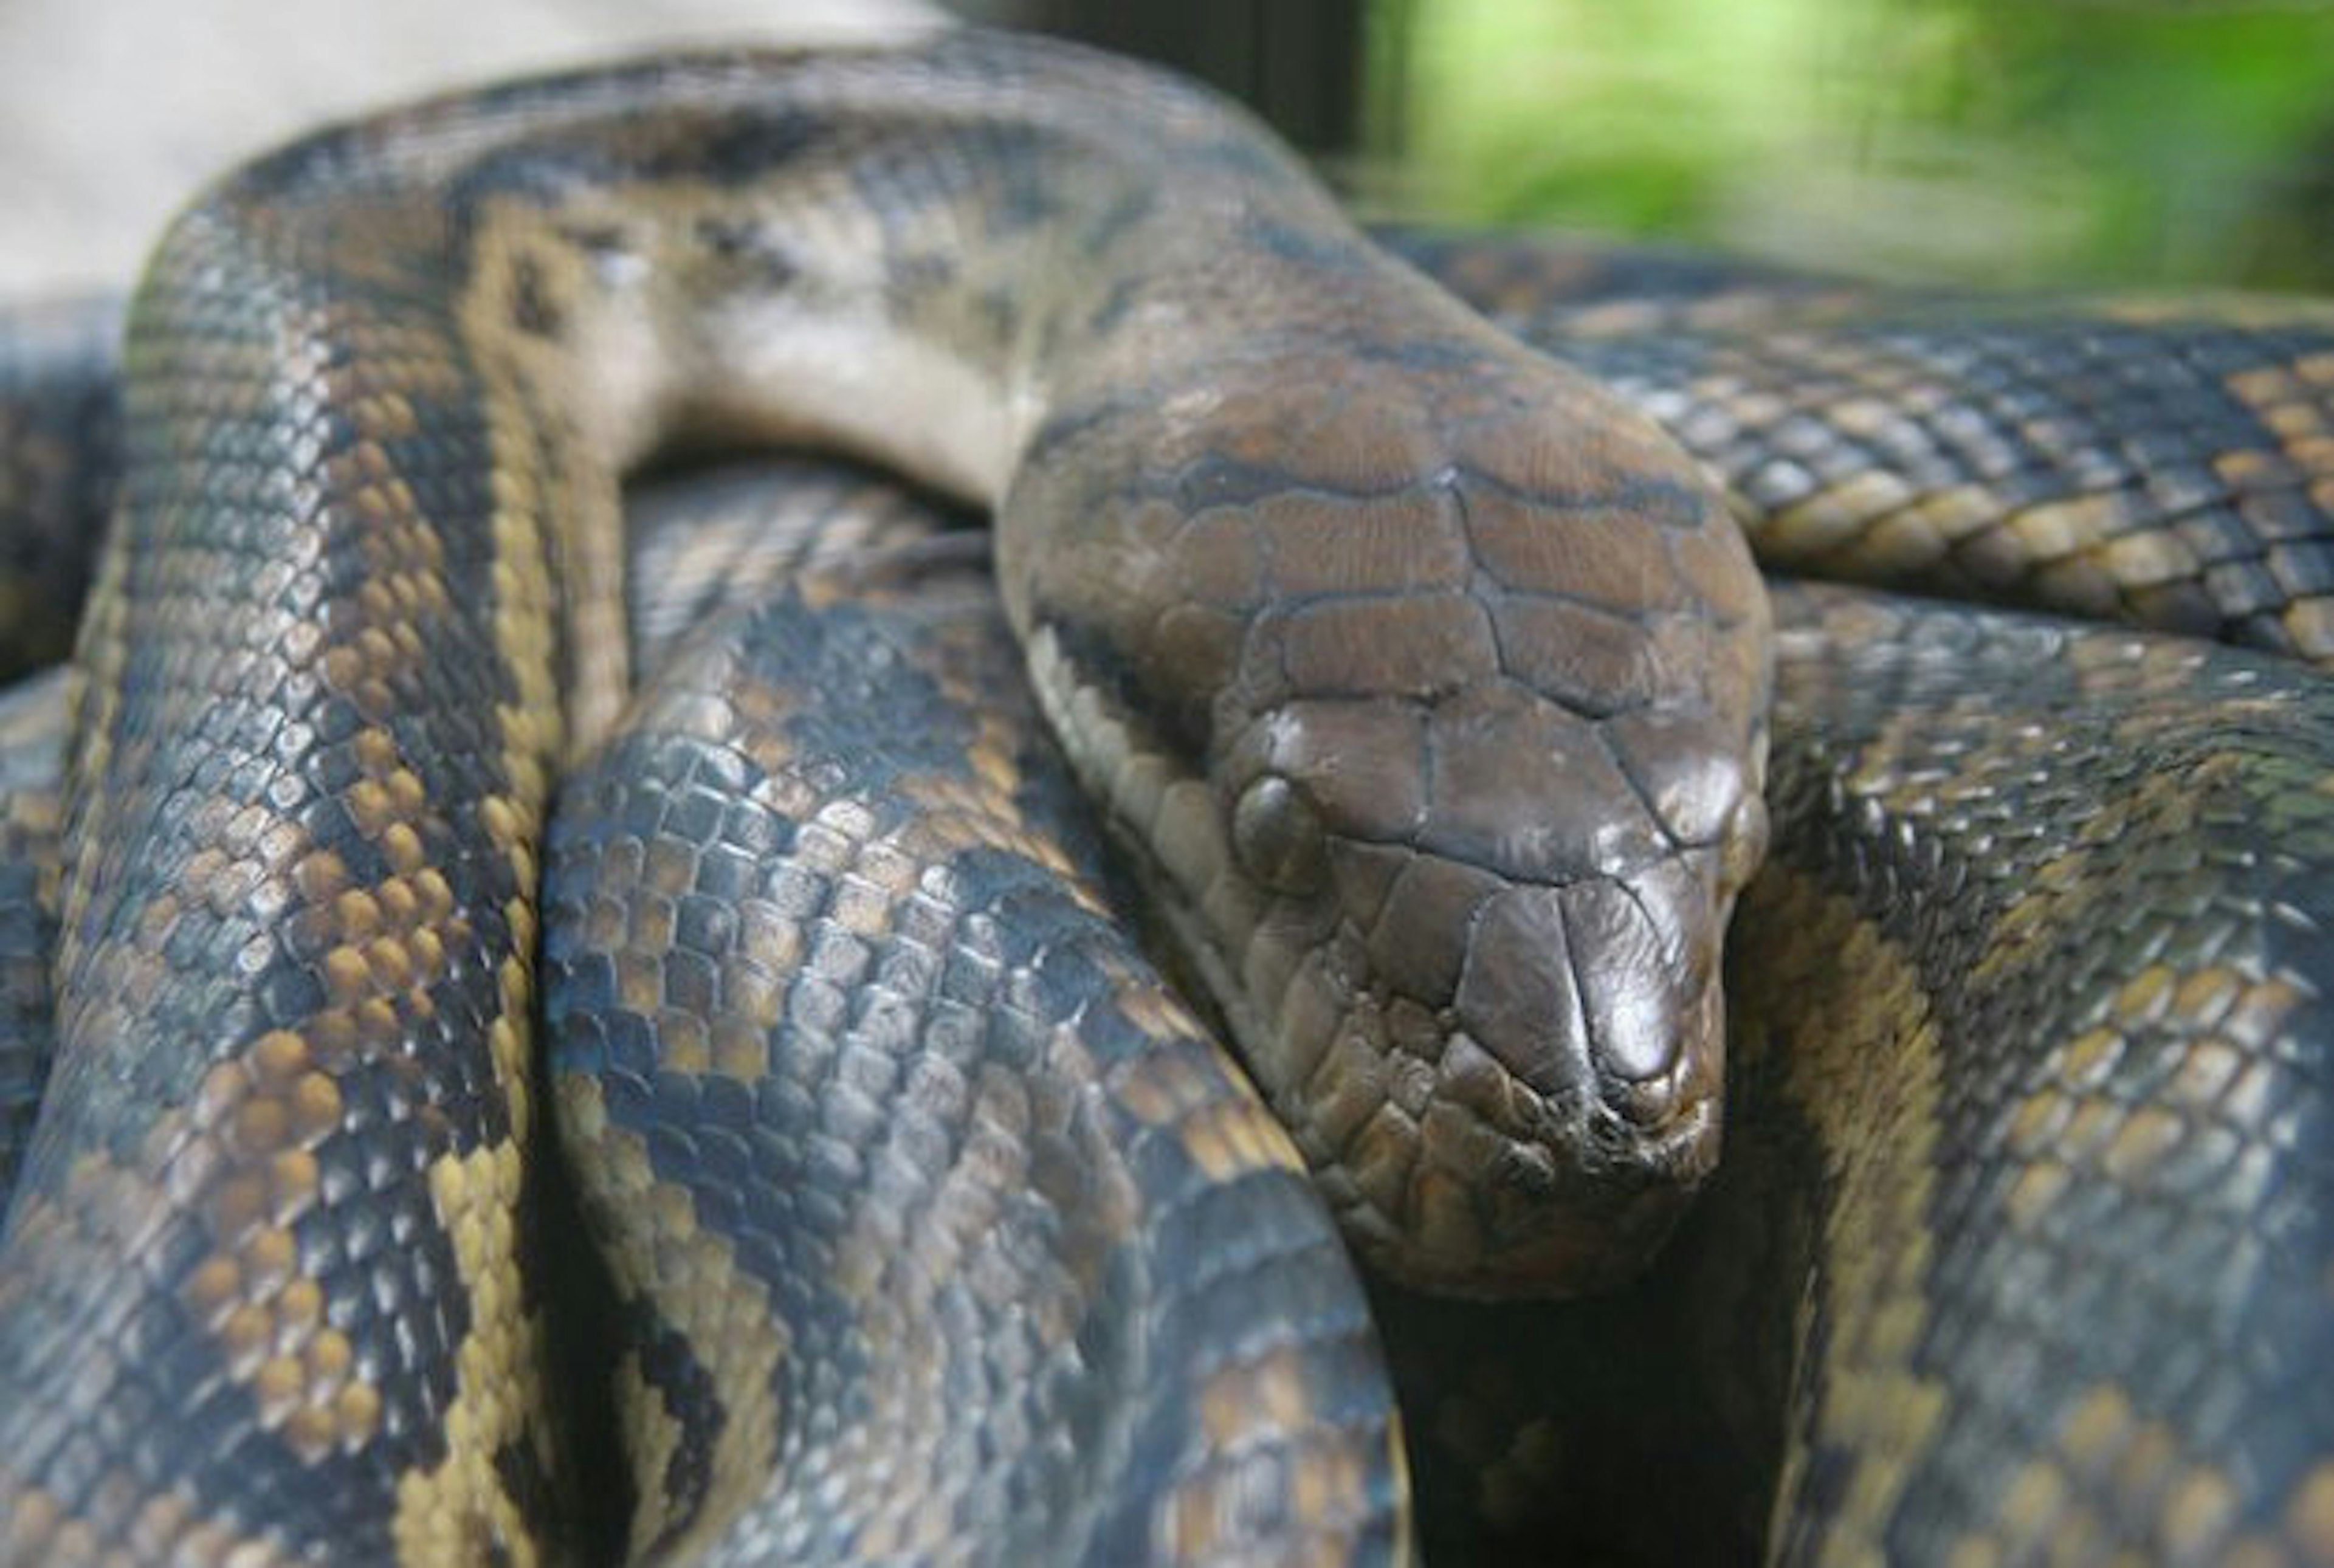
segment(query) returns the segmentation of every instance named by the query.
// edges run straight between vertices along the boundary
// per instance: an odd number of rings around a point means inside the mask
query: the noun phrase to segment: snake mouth
[[[1546,1178],[1548,1149],[1517,1150],[1504,1163],[1512,1171],[1536,1168],[1537,1178],[1475,1179],[1465,1191],[1465,1214],[1452,1213],[1436,1201],[1437,1182],[1422,1183],[1427,1200],[1399,1259],[1380,1261],[1382,1270],[1407,1285],[1447,1295],[1491,1298],[1565,1298],[1605,1293],[1628,1284],[1648,1267],[1687,1210],[1714,1160],[1718,1119],[1714,1104],[1703,1119],[1712,1136],[1683,1138],[1670,1147],[1668,1159],[1587,1175],[1576,1170],[1550,1183]]]
[[[1553,886],[1509,884],[1485,900],[1471,922],[1464,961],[1437,1041],[1381,1043],[1431,1065],[1431,1088],[1412,1101],[1399,1184],[1386,1179],[1392,1140],[1381,1127],[1371,1192],[1387,1230],[1365,1247],[1375,1265],[1402,1283],[1443,1294],[1571,1296],[1625,1284],[1649,1263],[1717,1160],[1722,1124],[1723,1005],[1716,974],[1728,894],[1713,890],[1705,866],[1672,863],[1627,879]],[[1349,1013],[1346,1030],[1368,1033],[1392,1008]]]
[[[1627,1284],[1651,1263],[1717,1163],[1722,1131],[1722,1102],[1714,1053],[1680,1053],[1673,1073],[1660,1085],[1625,1081],[1587,1093],[1534,1094],[1473,1038],[1460,1033],[1445,1043],[1438,1096],[1418,1119],[1402,1213],[1347,1221],[1374,1268],[1404,1284],[1446,1295],[1567,1297],[1600,1292]],[[1664,1113],[1656,1121],[1642,1117],[1648,1100],[1659,1100]],[[1715,1031],[1717,1005],[1713,989],[1706,1015]]]

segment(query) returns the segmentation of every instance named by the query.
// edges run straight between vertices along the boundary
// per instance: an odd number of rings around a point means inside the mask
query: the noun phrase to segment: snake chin
[[[1606,1293],[1628,1284],[1648,1267],[1683,1216],[1714,1159],[1720,1116],[1715,1103],[1698,1108],[1655,1158],[1595,1172],[1550,1172],[1544,1146],[1510,1145],[1493,1159],[1500,1175],[1479,1183],[1472,1223],[1424,1232],[1395,1259],[1375,1260],[1381,1271],[1400,1284],[1442,1295],[1481,1299],[1566,1298]]]

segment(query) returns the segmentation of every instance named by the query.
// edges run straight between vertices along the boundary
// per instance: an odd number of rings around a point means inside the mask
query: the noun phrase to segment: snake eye
[[[1290,781],[1278,774],[1265,774],[1248,785],[1236,803],[1231,821],[1232,846],[1239,862],[1254,880],[1277,892],[1301,897],[1317,890],[1326,876],[1326,834],[1316,812]]]

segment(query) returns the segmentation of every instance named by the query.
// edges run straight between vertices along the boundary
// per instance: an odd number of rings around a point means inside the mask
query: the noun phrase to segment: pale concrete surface
[[[941,24],[944,14],[921,0],[0,0],[0,300],[124,285],[169,215],[208,178],[250,153],[318,123],[420,92],[674,43],[875,37]]]

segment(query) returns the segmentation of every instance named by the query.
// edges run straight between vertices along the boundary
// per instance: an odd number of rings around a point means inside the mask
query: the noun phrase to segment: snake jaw
[[[1459,1172],[1421,1182],[1420,1215],[1403,1254],[1394,1262],[1373,1254],[1372,1262],[1400,1283],[1442,1294],[1480,1298],[1569,1297],[1615,1290],[1641,1274],[1666,1241],[1714,1164],[1720,1116],[1716,1098],[1701,1100],[1678,1135],[1653,1147],[1661,1157],[1585,1171],[1569,1162],[1572,1145],[1551,1136],[1503,1144],[1492,1163],[1499,1178],[1459,1187]]]

